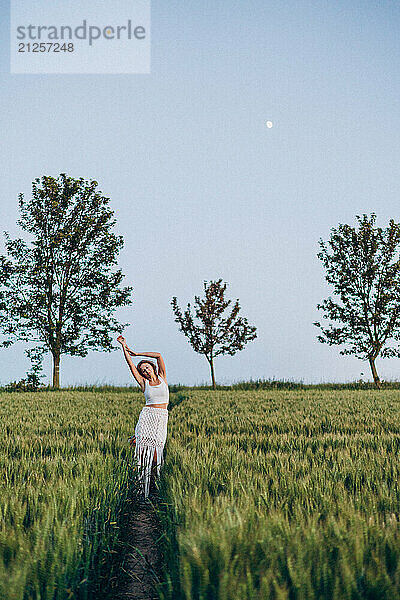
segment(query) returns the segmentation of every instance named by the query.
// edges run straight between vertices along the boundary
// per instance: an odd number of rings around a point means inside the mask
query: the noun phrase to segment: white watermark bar
[[[10,65],[10,73],[41,74],[51,73],[62,74],[129,74],[150,73],[150,0],[113,0],[108,2],[94,0],[11,0]]]

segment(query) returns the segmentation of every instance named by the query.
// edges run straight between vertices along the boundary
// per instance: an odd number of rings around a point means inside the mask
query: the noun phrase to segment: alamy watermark
[[[11,73],[150,73],[150,0],[114,0],[106,6],[99,0],[84,1],[80,0],[72,0],[68,2],[57,0],[42,0],[38,3],[31,0],[12,0],[11,13]]]

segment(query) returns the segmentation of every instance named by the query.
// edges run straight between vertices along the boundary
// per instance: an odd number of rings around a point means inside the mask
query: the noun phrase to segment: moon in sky
[[[272,121],[266,121],[266,124],[267,128],[272,128],[273,124]]]

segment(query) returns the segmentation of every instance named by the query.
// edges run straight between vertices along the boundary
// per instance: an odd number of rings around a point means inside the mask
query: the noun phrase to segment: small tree
[[[376,220],[375,213],[369,217],[365,214],[361,217],[357,216],[358,229],[345,224],[339,224],[338,229],[331,228],[331,237],[327,244],[320,239],[319,243],[321,250],[318,255],[325,268],[327,282],[333,286],[334,300],[330,297],[316,307],[323,312],[323,318],[333,322],[324,327],[318,322],[313,323],[323,331],[317,338],[322,343],[345,346],[339,353],[346,355],[353,355],[362,360],[368,360],[375,384],[379,386],[380,382],[375,363],[377,358],[400,356],[400,264],[400,225],[391,220],[387,228],[374,227]]]
[[[178,305],[176,296],[171,302],[175,316],[175,321],[180,324],[180,329],[188,339],[194,350],[205,356],[210,366],[213,389],[216,389],[214,366],[214,360],[217,356],[226,354],[233,355],[238,351],[243,349],[246,343],[256,338],[256,327],[249,325],[246,319],[238,315],[240,309],[239,300],[237,300],[230,312],[224,316],[225,312],[232,300],[225,300],[225,292],[227,285],[220,279],[216,281],[204,282],[205,299],[195,296],[194,309],[194,316],[189,302],[183,314]]]
[[[112,335],[123,331],[125,325],[119,323],[112,315],[116,308],[130,303],[131,287],[119,288],[123,275],[120,269],[115,271],[116,257],[123,245],[122,237],[114,234],[111,230],[115,223],[108,201],[97,189],[97,182],[71,178],[62,173],[57,179],[46,175],[32,183],[32,199],[25,201],[23,194],[19,194],[20,219],[17,224],[32,237],[30,244],[21,239],[12,240],[5,232],[7,256],[0,256],[0,327],[6,338],[1,345],[8,346],[16,341],[33,342],[39,345],[27,351],[33,361],[34,376],[37,377],[40,360],[44,352],[51,352],[53,359],[53,387],[59,387],[60,355],[65,354],[86,356],[89,350],[113,350]]]

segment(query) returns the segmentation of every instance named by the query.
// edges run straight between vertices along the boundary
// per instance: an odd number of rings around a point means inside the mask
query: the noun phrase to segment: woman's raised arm
[[[145,387],[145,382],[144,378],[137,369],[133,363],[130,357],[131,350],[130,352],[123,336],[118,336],[117,340],[121,345],[123,350],[126,361],[134,377],[141,388],[143,392]]]

